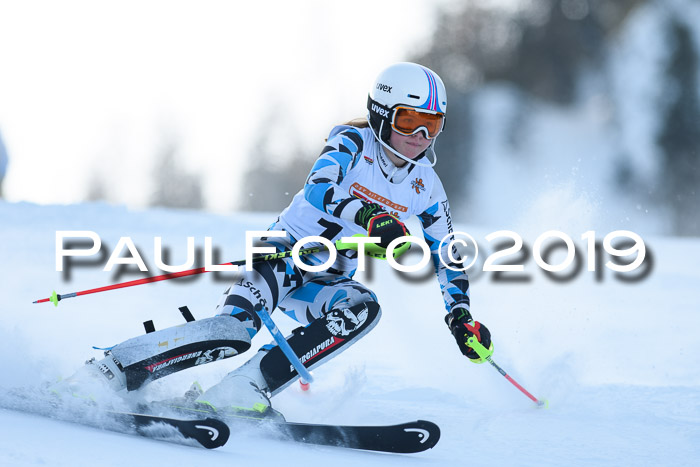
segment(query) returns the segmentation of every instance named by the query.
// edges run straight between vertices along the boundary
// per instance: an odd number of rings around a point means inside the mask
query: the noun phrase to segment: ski
[[[440,439],[440,431],[437,425],[428,421],[418,420],[411,422],[394,425],[347,426],[299,423],[293,422],[274,422],[275,427],[282,437],[304,443],[392,453],[417,453],[433,448]]]
[[[58,400],[40,397],[25,391],[5,398],[0,404],[2,408],[28,413],[120,433],[141,435],[148,438],[214,449],[226,444],[232,432],[244,432],[252,430],[259,434],[270,438],[310,444],[391,453],[417,453],[433,448],[440,439],[440,429],[435,423],[419,420],[393,425],[370,425],[352,426],[295,422],[287,421],[281,413],[271,408],[264,412],[246,411],[225,414],[219,413],[206,406],[192,407],[158,404],[139,404],[135,407],[123,411],[109,410],[85,403],[81,400]]]
[[[137,413],[109,412],[117,421],[135,428],[138,433],[144,436],[155,437],[152,432],[142,429],[158,423],[163,423],[177,428],[184,437],[193,439],[203,446],[210,449],[224,445],[229,438],[231,426],[234,431],[238,429],[247,430],[253,425],[270,437],[309,444],[392,453],[417,453],[433,448],[440,439],[440,428],[434,423],[422,420],[393,425],[372,425],[352,426],[287,422],[279,412],[272,411],[266,418],[231,415],[220,417],[212,412],[207,418],[195,420]]]
[[[417,453],[433,448],[440,439],[440,428],[434,423],[422,420],[393,425],[373,425],[351,426],[289,422],[282,418],[268,419],[253,419],[233,416],[221,419],[212,417],[195,420],[137,413],[115,412],[107,412],[119,423],[132,427],[142,436],[159,438],[158,431],[148,430],[152,426],[161,423],[174,427],[186,438],[193,439],[206,448],[211,449],[223,446],[228,441],[230,434],[229,424],[234,425],[254,423],[272,437],[309,444],[392,453]]]
[[[49,418],[60,421],[92,427],[112,432],[144,436],[150,438],[213,449],[225,445],[230,435],[230,429],[225,422],[204,414],[194,417],[184,418],[142,413],[138,409],[134,412],[103,409],[82,400],[62,400],[38,396],[30,390],[26,393],[16,390],[9,393],[0,403],[0,408]]]
[[[222,446],[229,440],[230,430],[228,425],[219,419],[209,418],[193,420],[173,418],[145,414],[121,412],[106,412],[110,415],[118,422],[134,428],[137,433],[146,437],[156,438],[161,437],[158,431],[152,428],[160,424],[164,424],[176,428],[184,438],[195,440],[203,447],[209,449],[217,448]]]
[[[287,421],[283,414],[269,407],[265,411],[243,410],[236,412],[218,412],[210,406],[203,404],[188,405],[190,404],[156,403],[141,405],[136,411],[140,413],[151,413],[159,416],[177,419],[188,419],[192,417],[217,419],[227,424],[233,433],[254,430],[267,437],[310,444],[392,453],[417,453],[433,448],[440,439],[440,429],[435,423],[423,420],[419,420],[395,425],[364,425],[356,426],[297,422]]]

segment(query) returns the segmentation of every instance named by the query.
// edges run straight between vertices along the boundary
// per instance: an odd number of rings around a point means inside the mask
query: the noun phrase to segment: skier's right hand
[[[397,218],[387,212],[384,208],[377,204],[363,203],[363,206],[357,212],[355,216],[355,223],[367,230],[367,235],[371,237],[373,236],[382,238],[378,245],[379,247],[386,249],[390,242],[397,238],[410,235],[405,225]],[[411,245],[407,243],[403,245]]]

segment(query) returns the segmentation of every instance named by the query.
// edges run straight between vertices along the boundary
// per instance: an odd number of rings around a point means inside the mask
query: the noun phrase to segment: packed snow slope
[[[384,313],[377,327],[361,341],[315,372],[316,382],[307,394],[294,385],[273,400],[273,405],[293,421],[352,424],[396,423],[421,418],[439,423],[443,436],[434,450],[414,455],[388,455],[262,439],[249,433],[234,433],[226,447],[212,451],[123,435],[0,408],[0,465],[227,465],[358,465],[370,466],[417,465],[698,465],[700,461],[700,270],[700,240],[648,237],[640,232],[653,256],[653,265],[645,279],[627,282],[605,269],[599,280],[584,267],[567,282],[556,282],[545,276],[531,258],[525,261],[526,282],[494,282],[494,274],[473,272],[471,296],[474,316],[489,326],[495,343],[494,360],[534,395],[549,399],[550,409],[538,409],[489,365],[473,365],[460,354],[443,321],[444,309],[436,280],[422,274],[400,275],[383,262],[371,261],[369,270],[356,275],[377,293]],[[198,319],[209,316],[232,277],[199,276],[179,282],[164,282],[69,299],[58,305],[31,303],[49,295],[52,289],[67,293],[142,277],[134,272],[118,276],[102,270],[120,237],[131,237],[154,275],[154,237],[160,236],[171,251],[169,264],[182,264],[186,258],[186,237],[193,236],[199,248],[210,235],[222,261],[244,258],[245,230],[264,230],[274,218],[274,214],[240,214],[223,217],[209,214],[162,210],[134,211],[104,204],[57,206],[0,203],[0,259],[2,388],[35,386],[72,373],[88,358],[101,356],[92,346],[107,347],[143,332],[142,321],[154,320],[157,330],[183,322],[177,307],[187,304]],[[105,257],[90,258],[92,265],[72,268],[70,281],[56,270],[56,230],[95,231],[102,239]],[[144,389],[144,397],[154,399],[182,394],[194,379],[207,388],[246,359],[248,354],[165,377]],[[495,229],[457,224],[456,229],[471,233],[484,246],[486,235]],[[552,226],[521,226],[526,245]],[[288,317],[274,313],[278,324],[286,333],[296,326]],[[586,246],[579,237],[585,232],[577,227],[568,233],[580,248]],[[254,348],[271,340],[263,331],[254,339]]]

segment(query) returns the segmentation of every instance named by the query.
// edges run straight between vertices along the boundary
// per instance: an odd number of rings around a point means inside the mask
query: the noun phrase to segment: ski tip
[[[207,418],[200,421],[193,421],[194,427],[198,431],[196,435],[188,434],[193,437],[204,447],[208,449],[213,449],[223,446],[228,441],[230,434],[230,430],[227,424],[221,420],[213,418]]]
[[[404,446],[403,449],[398,449],[394,452],[407,453],[412,453],[421,452],[434,447],[439,441],[441,433],[438,425],[432,422],[424,420],[417,420],[417,421],[404,425],[403,431],[408,434],[412,434],[416,437],[413,444]]]

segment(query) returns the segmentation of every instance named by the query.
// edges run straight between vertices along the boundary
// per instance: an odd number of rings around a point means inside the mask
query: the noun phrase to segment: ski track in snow
[[[653,249],[656,264],[649,279],[627,285],[609,275],[599,284],[584,272],[564,285],[551,283],[528,264],[534,281],[527,284],[494,284],[486,275],[472,281],[473,315],[490,327],[495,344],[494,360],[534,395],[550,400],[550,409],[538,409],[489,365],[473,365],[459,354],[442,320],[444,309],[435,279],[409,284],[383,264],[373,263],[373,273],[357,273],[377,293],[384,312],[378,327],[360,342],[314,373],[317,381],[306,394],[294,384],[272,402],[291,421],[352,424],[382,424],[424,419],[438,423],[443,434],[436,448],[420,454],[392,455],[304,445],[264,438],[252,433],[233,432],[226,447],[210,451],[101,430],[0,408],[0,465],[105,466],[177,463],[181,465],[341,465],[392,466],[461,465],[697,465],[700,461],[700,344],[697,340],[700,272],[690,259],[700,257],[700,240],[651,237],[639,232]],[[120,236],[132,236],[150,268],[153,264],[153,237],[159,234],[172,249],[172,264],[185,261],[185,236],[195,236],[197,246],[203,246],[204,235],[212,236],[226,260],[243,258],[244,231],[262,229],[276,217],[271,214],[239,214],[227,217],[171,210],[132,211],[104,204],[58,206],[0,203],[0,255],[3,270],[0,339],[3,375],[1,388],[32,387],[70,374],[88,358],[101,356],[91,346],[106,347],[143,332],[142,322],[153,318],[157,330],[183,322],[176,307],[187,304],[197,318],[209,317],[227,283],[204,276],[183,284],[160,283],[66,300],[58,306],[30,303],[49,294],[54,287],[60,294],[113,283],[115,278],[98,267],[75,269],[69,283],[55,269],[55,230],[94,230],[109,248],[114,248]],[[153,399],[182,394],[194,379],[207,387],[246,360],[246,355],[183,372],[152,383],[138,397]],[[282,330],[289,333],[295,324],[279,313],[273,314]],[[271,340],[265,331],[254,340],[254,348]],[[457,225],[459,231],[478,232],[487,230]],[[137,275],[124,275],[116,281],[132,280]]]

